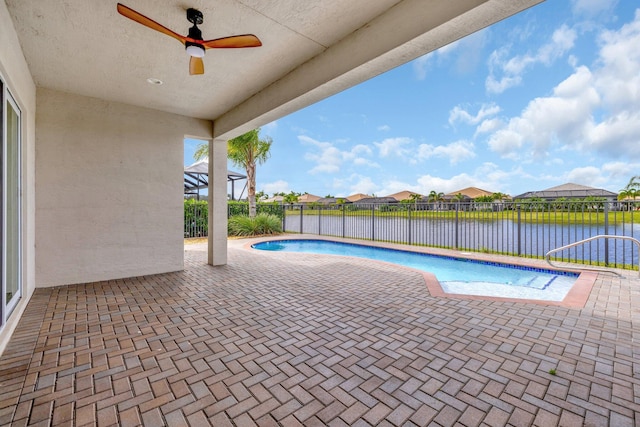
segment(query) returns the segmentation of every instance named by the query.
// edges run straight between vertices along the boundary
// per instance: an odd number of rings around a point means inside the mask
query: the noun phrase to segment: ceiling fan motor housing
[[[203,14],[199,11],[190,7],[187,11],[187,19],[194,24],[189,30],[188,37],[194,40],[203,40],[201,30],[196,26],[203,23]],[[191,56],[200,57],[204,57],[204,48],[201,44],[188,41],[186,41],[185,46],[187,53]],[[193,46],[197,48],[189,48]]]
[[[199,25],[203,23],[203,16],[202,12],[196,9],[192,8],[188,8],[186,12],[188,21],[194,24],[195,25]]]
[[[203,23],[203,16],[202,12],[192,8],[188,8],[187,11],[187,18],[190,22],[194,24],[189,30],[188,37],[194,40],[203,40],[201,30],[196,26]],[[185,46],[192,56],[197,56],[201,57],[204,53],[204,47],[200,44],[188,41],[186,41]],[[202,52],[198,50],[192,50],[188,48],[191,46],[195,46],[199,48]]]

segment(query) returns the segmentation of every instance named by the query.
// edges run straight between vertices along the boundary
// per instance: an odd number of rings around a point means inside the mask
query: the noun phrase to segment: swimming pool
[[[302,239],[293,240],[274,240],[253,244],[251,248],[269,251],[281,251],[350,256],[388,262],[431,273],[436,276],[444,292],[454,294],[486,296],[551,301],[562,301],[574,284],[579,274],[572,272],[567,272],[459,258],[349,243],[324,240]]]

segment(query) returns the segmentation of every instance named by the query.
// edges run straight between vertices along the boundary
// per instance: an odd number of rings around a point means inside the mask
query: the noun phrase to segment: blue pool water
[[[320,240],[300,239],[302,240],[281,240],[262,242],[251,246],[256,249],[271,251],[282,251],[351,256],[388,262],[409,267],[434,274],[445,292],[460,294],[494,296],[514,298],[539,299],[551,301],[561,301],[575,282],[578,274],[570,272],[560,272],[536,268],[510,265],[427,254],[355,244]]]

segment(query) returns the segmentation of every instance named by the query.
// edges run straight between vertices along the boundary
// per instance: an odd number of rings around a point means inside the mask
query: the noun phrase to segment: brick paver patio
[[[495,426],[627,426],[640,425],[640,348],[638,341],[640,316],[640,283],[636,273],[627,272],[623,278],[601,273],[584,308],[578,309],[528,303],[431,297],[421,274],[408,269],[362,260],[323,256],[250,251],[243,248],[245,241],[230,241],[228,266],[207,267],[205,246],[186,246],[184,272],[38,290],[0,362],[0,425],[283,426],[420,426],[424,425]]]

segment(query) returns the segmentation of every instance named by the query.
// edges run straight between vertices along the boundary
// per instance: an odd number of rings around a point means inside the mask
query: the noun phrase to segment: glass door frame
[[[1,226],[0,241],[2,246],[1,255],[1,283],[0,322],[0,329],[3,327],[22,296],[22,187],[22,129],[21,110],[7,87],[6,82],[0,77],[0,114],[1,118],[0,131],[0,138],[2,142],[2,153],[0,157],[2,176],[0,182]],[[14,278],[17,282],[17,289],[8,302],[7,300],[8,271],[15,270]],[[9,141],[9,108],[17,115],[15,134],[15,141]],[[17,220],[15,224],[17,228],[10,233],[8,219],[12,214]],[[9,146],[12,142],[16,144],[13,155],[9,156]],[[15,237],[14,245],[9,242],[9,237],[13,233]],[[14,166],[13,176],[9,177],[10,166]],[[17,255],[13,260],[9,257],[10,251]],[[7,188],[10,182],[18,188],[12,189]],[[8,200],[14,195],[16,200]],[[16,265],[8,265],[9,261]],[[15,161],[13,165],[8,164]]]

